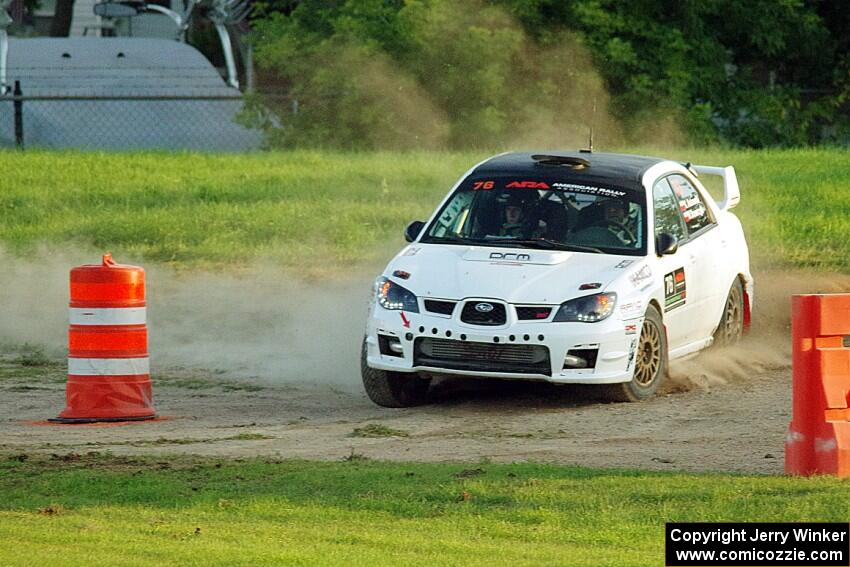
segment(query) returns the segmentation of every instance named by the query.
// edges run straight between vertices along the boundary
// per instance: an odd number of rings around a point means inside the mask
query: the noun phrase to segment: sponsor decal
[[[664,311],[666,312],[686,304],[686,280],[684,267],[664,275],[664,281],[665,304]]]
[[[704,216],[705,212],[704,206],[700,203],[691,208],[684,210],[682,214],[684,219],[686,223],[690,223],[691,220]]]
[[[492,260],[508,261],[521,262],[527,262],[531,261],[531,255],[524,253],[511,253],[493,252],[488,256]]]
[[[689,209],[693,208],[699,204],[700,204],[699,198],[695,194],[689,198],[683,199],[685,200],[680,201],[680,210],[684,212]]]
[[[623,260],[614,266],[614,269],[623,269],[629,266],[634,263],[634,260]]]
[[[505,188],[516,188],[523,189],[521,188],[532,189],[549,189],[550,187],[547,183],[543,182],[527,181],[514,181],[507,184]]]
[[[418,247],[409,247],[403,254],[403,256],[413,256],[417,254],[422,249]]]
[[[592,195],[596,195],[612,197],[621,197],[625,195],[625,191],[607,188],[568,183],[555,183],[551,186],[557,189],[568,190],[573,192]]]
[[[635,335],[637,332],[637,323],[632,323],[624,325],[624,330],[626,335]]]
[[[407,318],[403,310],[400,314],[402,321],[403,327],[406,328],[410,328],[411,321]]]
[[[639,316],[643,311],[643,306],[641,300],[637,300],[626,303],[620,305],[620,311],[622,318],[627,319],[632,317]]]
[[[630,370],[635,357],[636,348],[637,344],[637,339],[632,339],[629,349],[629,353],[627,361],[626,371]]]
[[[478,181],[473,183],[473,190],[489,190],[494,188],[494,181]]]
[[[635,272],[629,275],[629,280],[634,287],[638,287],[652,277],[651,269],[650,269],[649,265],[645,265]]]

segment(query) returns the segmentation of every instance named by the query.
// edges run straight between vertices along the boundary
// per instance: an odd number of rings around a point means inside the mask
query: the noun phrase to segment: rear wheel
[[[740,279],[736,278],[728,294],[720,321],[714,335],[714,344],[720,346],[729,346],[739,342],[743,335],[744,323],[744,313],[743,288]]]
[[[654,396],[667,373],[668,362],[667,341],[660,312],[653,305],[647,309],[634,355],[634,373],[632,381],[606,386],[605,395],[610,401],[627,402],[641,401]]]
[[[364,339],[361,351],[361,374],[365,390],[369,398],[378,405],[391,408],[409,407],[423,404],[427,399],[427,395],[431,379],[420,378],[416,373],[402,373],[370,368],[367,363],[367,349],[366,340]]]

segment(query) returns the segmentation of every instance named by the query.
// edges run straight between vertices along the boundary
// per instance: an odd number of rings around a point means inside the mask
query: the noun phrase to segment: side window
[[[667,178],[672,188],[678,203],[679,209],[686,224],[689,234],[693,234],[706,226],[713,224],[713,220],[700,194],[686,178],[680,175],[672,175]]]
[[[685,229],[680,212],[679,206],[674,196],[666,177],[656,182],[653,188],[653,198],[655,218],[655,235],[664,232],[671,234],[681,240],[685,238]]]
[[[430,232],[430,236],[441,237],[449,235],[457,235],[461,233],[465,227],[466,221],[468,217],[470,205],[473,198],[473,193],[468,191],[458,191],[453,196],[437,220],[435,225]]]

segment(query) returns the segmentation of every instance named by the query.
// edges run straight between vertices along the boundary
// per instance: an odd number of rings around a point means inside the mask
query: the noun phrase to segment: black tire
[[[367,364],[367,346],[364,338],[361,351],[361,374],[365,390],[369,398],[378,405],[385,407],[396,408],[416,406],[425,403],[431,379],[420,378],[416,373],[401,373],[370,368]]]
[[[743,289],[740,279],[737,276],[731,287],[726,299],[720,321],[714,335],[714,344],[721,347],[733,345],[740,341],[743,335],[744,325],[744,312]]]
[[[646,312],[644,321],[634,355],[634,374],[631,382],[607,385],[603,391],[607,400],[619,402],[636,402],[645,400],[655,395],[659,387],[668,374],[668,350],[667,339],[661,315],[657,308],[650,305]]]

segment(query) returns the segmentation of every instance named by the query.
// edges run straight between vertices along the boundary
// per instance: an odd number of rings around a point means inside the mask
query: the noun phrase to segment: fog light
[[[586,360],[580,357],[569,354],[565,356],[563,367],[566,369],[571,368],[585,368],[588,366]]]
[[[573,349],[569,350],[564,359],[564,369],[575,369],[594,368],[597,360],[598,348],[581,348],[579,349]]]
[[[394,336],[384,335],[379,334],[378,339],[379,349],[382,355],[388,356],[399,357],[403,357],[403,348],[399,338]]]

